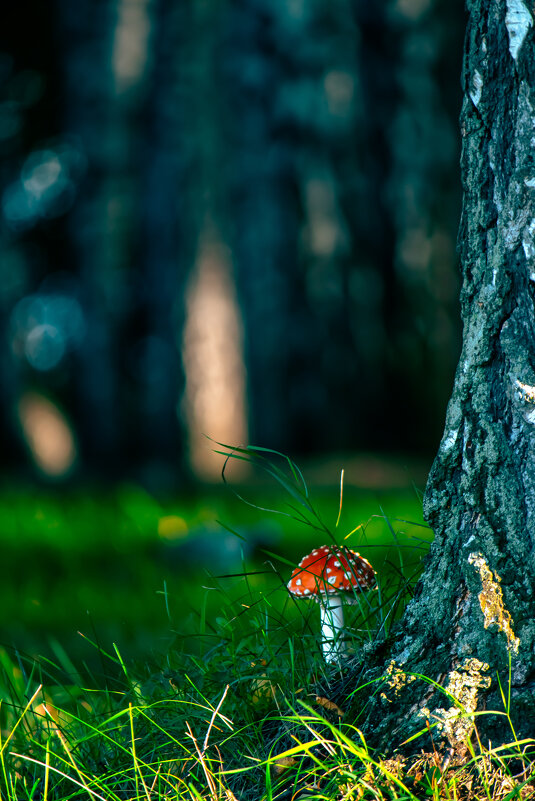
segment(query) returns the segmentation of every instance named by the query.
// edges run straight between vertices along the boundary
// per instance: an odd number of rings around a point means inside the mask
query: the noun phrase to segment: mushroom
[[[290,593],[296,598],[316,600],[320,605],[323,654],[327,662],[337,661],[343,650],[340,636],[344,626],[343,603],[344,596],[348,599],[347,593],[361,592],[373,588],[376,583],[375,572],[370,563],[356,552],[346,548],[324,545],[314,550],[303,558],[293,573],[287,586]]]

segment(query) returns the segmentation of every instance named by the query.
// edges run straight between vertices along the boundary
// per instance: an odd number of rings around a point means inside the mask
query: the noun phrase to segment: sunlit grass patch
[[[390,754],[374,752],[344,702],[331,700],[338,678],[309,648],[298,652],[292,639],[273,648],[259,626],[238,641],[210,639],[196,656],[174,652],[156,674],[135,677],[125,664],[122,684],[108,691],[37,684],[39,678],[53,681],[52,667],[46,675],[22,671],[3,654],[0,757],[0,783],[5,801],[62,801],[85,798],[115,801],[119,799],[265,801],[290,799],[334,801],[444,799],[463,801],[508,801],[535,797],[533,740],[516,741],[484,748],[475,729],[462,761],[445,751],[412,748],[413,756],[405,756],[401,743],[393,743]],[[352,694],[365,697],[374,687],[356,687]],[[121,655],[108,656],[120,663]]]

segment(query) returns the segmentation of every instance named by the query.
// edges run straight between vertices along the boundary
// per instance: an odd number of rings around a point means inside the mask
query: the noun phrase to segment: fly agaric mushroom
[[[324,545],[314,550],[303,558],[293,573],[287,586],[290,593],[296,598],[316,600],[320,605],[323,653],[326,661],[336,661],[343,649],[340,642],[340,635],[344,625],[343,606],[344,595],[351,602],[356,602],[347,594],[365,591],[374,587],[376,583],[375,572],[370,563],[356,552],[349,549]]]

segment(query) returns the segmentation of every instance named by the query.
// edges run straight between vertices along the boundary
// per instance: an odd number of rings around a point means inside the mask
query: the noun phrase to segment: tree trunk
[[[194,244],[199,229],[192,208],[191,174],[194,170],[195,153],[186,134],[185,112],[191,100],[182,84],[181,73],[189,63],[185,56],[184,32],[191,29],[191,10],[187,4],[178,4],[170,0],[160,0],[151,5],[153,33],[150,85],[140,125],[139,154],[137,162],[141,171],[140,212],[137,290],[134,300],[136,313],[132,315],[130,335],[135,337],[136,364],[135,410],[130,421],[129,441],[133,458],[145,483],[172,486],[180,472],[185,470],[183,432],[177,413],[177,404],[184,391],[184,377],[177,346],[184,321],[183,299],[189,273],[194,257]]]
[[[506,689],[511,680],[512,713],[518,736],[532,736],[535,717],[535,600],[534,595],[535,555],[535,336],[535,168],[533,158],[535,111],[535,74],[532,54],[533,18],[522,0],[475,0],[467,3],[469,15],[464,68],[464,99],[462,113],[464,202],[460,232],[463,284],[461,299],[464,327],[463,346],[447,414],[444,434],[429,479],[424,502],[424,513],[436,536],[416,593],[387,647],[380,648],[382,664],[389,666],[369,712],[368,724],[382,746],[394,746],[429,723],[436,723],[435,743],[441,739],[461,756],[474,727],[474,717],[461,718],[452,701],[429,684],[405,675],[418,672],[442,684],[469,712],[504,709],[496,674]],[[479,734],[496,744],[512,738],[505,717],[488,715],[476,719]]]
[[[461,0],[432,0],[424,4],[396,3],[394,15],[390,5],[374,4],[361,0],[369,16],[370,9],[383,7],[383,71],[390,66],[389,91],[374,91],[371,97],[383,97],[383,105],[390,106],[390,118],[383,112],[381,121],[389,160],[387,172],[378,183],[378,191],[389,200],[387,209],[392,227],[392,274],[385,276],[385,316],[389,345],[388,380],[397,390],[397,410],[407,426],[400,426],[396,415],[382,414],[393,421],[385,434],[393,447],[407,447],[402,440],[409,430],[413,449],[429,453],[430,444],[439,438],[460,347],[458,261],[454,250],[460,203],[460,184],[457,171],[451,167],[458,162],[457,120],[461,92],[458,82],[450,79],[458,72],[464,29]],[[381,134],[377,130],[369,139],[375,143]],[[370,38],[374,48],[376,39],[363,34],[363,40]]]
[[[126,207],[132,188],[129,182],[127,157],[125,107],[116,100],[111,67],[114,13],[118,4],[113,0],[106,0],[96,7],[85,1],[74,5],[68,0],[58,0],[58,40],[61,44],[63,131],[72,138],[87,160],[88,167],[83,189],[66,221],[66,241],[83,293],[87,332],[76,354],[75,381],[77,430],[84,463],[99,474],[118,469],[121,423],[119,417],[119,385],[113,346],[123,322],[117,298],[121,296],[125,271]]]

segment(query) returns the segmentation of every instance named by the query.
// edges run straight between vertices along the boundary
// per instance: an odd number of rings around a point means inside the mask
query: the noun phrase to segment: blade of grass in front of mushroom
[[[379,583],[379,602],[377,608],[380,620],[380,624],[377,628],[375,639],[379,638],[384,631],[385,636],[396,618],[398,611],[403,610],[407,602],[407,597],[408,589],[406,583],[399,579],[397,585],[388,584],[383,588]],[[383,611],[386,610],[386,615]]]
[[[305,615],[300,603],[291,593],[287,593],[287,602],[291,602],[298,609],[301,616],[310,628],[311,633],[313,633],[314,629],[310,624],[309,618],[312,613],[310,609],[306,615]],[[283,563],[293,570],[295,567],[295,563],[279,555],[266,550],[262,549],[263,553],[278,561]],[[286,588],[286,581],[274,566],[272,567],[279,578],[283,587]],[[278,588],[272,592],[278,591]]]
[[[231,489],[236,498],[247,505],[259,511],[281,515],[290,518],[294,517],[288,513],[274,508],[260,506],[260,505],[248,500],[230,486],[226,475],[227,467],[231,460],[243,461],[249,464],[259,466],[266,472],[271,475],[289,491],[287,486],[275,475],[261,463],[259,458],[254,458],[248,453],[246,449],[238,448],[233,448],[222,443],[217,443],[223,447],[228,448],[231,452],[215,450],[214,452],[225,457],[225,459],[222,470],[222,477],[223,483]]]
[[[362,619],[362,624],[369,638],[372,639],[377,636],[377,632],[378,626],[374,621],[376,613],[380,613],[381,609],[384,604],[381,597],[380,583],[376,580],[376,586],[373,591],[378,593],[378,604],[373,604],[369,597],[370,589],[366,589],[358,592],[355,586],[353,590],[351,602],[352,606],[357,607],[358,612]],[[348,562],[348,570],[351,574],[354,580],[358,582],[358,578],[353,567]]]
[[[390,531],[399,555],[400,567],[402,573],[404,568],[403,562],[403,558],[397,534],[388,517],[384,511],[381,505],[379,507],[384,520],[387,526]]]
[[[224,483],[229,486],[226,475],[226,471],[230,460],[235,459],[246,462],[261,469],[275,480],[303,509],[299,509],[288,503],[286,505],[290,512],[262,506],[248,500],[239,493],[233,487],[229,487],[237,498],[249,506],[263,512],[281,515],[307,526],[321,533],[327,534],[334,543],[335,539],[331,531],[326,525],[310,500],[307,485],[299,468],[290,458],[274,450],[255,446],[239,447],[233,448],[223,443],[215,443],[228,451],[214,451],[226,458],[222,470],[222,478]],[[294,482],[293,486],[281,469],[271,460],[263,455],[269,453],[284,460],[290,469]]]
[[[309,498],[308,488],[300,470],[290,458],[276,451],[271,451],[265,448],[261,448],[253,446],[248,446],[248,450],[254,455],[249,457],[250,463],[259,467],[278,482],[288,494],[301,505],[315,516],[318,516],[311,504]],[[282,470],[270,460],[262,454],[267,452],[271,453],[281,458],[287,463],[290,468],[295,485],[291,486]],[[304,489],[300,489],[300,483]]]
[[[402,552],[408,549],[412,552],[428,553],[429,541],[412,534],[408,535],[411,540],[415,540],[418,544],[413,544],[402,545],[391,523],[405,523],[411,526],[418,526],[430,530],[428,525],[400,518],[395,518],[391,521],[383,510],[382,515],[372,514],[366,522],[358,525],[344,537],[345,541],[359,530],[365,534],[369,524],[378,519],[385,522],[393,536],[394,541],[393,546],[397,559],[397,563],[386,557],[381,569],[381,580],[377,584],[378,602],[374,609],[380,616],[380,624],[376,632],[376,639],[380,634],[382,630],[387,631],[390,623],[387,627],[388,620],[395,620],[397,609],[407,603],[407,596],[412,597],[414,585],[421,571],[421,558],[411,563],[402,558]],[[384,586],[384,572],[393,572],[398,580],[398,585],[392,593],[389,586]],[[368,548],[384,547],[382,542],[378,547],[369,543]],[[383,617],[383,611],[386,607],[388,611],[387,618]]]
[[[381,582],[377,580],[375,590],[377,594],[373,600],[377,599],[378,603],[372,603],[369,596],[368,592],[362,593],[354,591],[352,603],[357,606],[368,635],[372,639],[376,639],[380,636],[380,632],[386,629],[387,620],[383,613],[384,608],[390,609],[387,600],[383,600]],[[367,524],[360,524],[343,539],[346,539],[360,529],[365,533]],[[359,584],[359,578],[349,563],[349,569],[356,583]],[[377,614],[379,618],[379,624],[372,622]]]
[[[340,482],[339,505],[339,509],[337,519],[335,525],[335,529],[337,529],[339,524],[342,512],[343,504],[343,499],[344,479],[344,475],[345,471],[342,467],[340,478]]]
[[[337,528],[339,524],[342,512],[343,504],[344,471],[344,469],[341,470],[340,485],[340,491],[339,512],[335,527]],[[361,522],[345,536],[343,540],[346,540],[360,529],[362,529],[365,533],[366,527]],[[357,584],[359,583],[358,578],[348,561],[348,569],[351,573]],[[354,596],[360,607],[360,601],[363,594],[354,591]],[[372,609],[366,594],[365,599],[370,609]],[[340,545],[341,549],[347,548],[347,550],[351,550],[346,545]],[[378,581],[377,583],[377,588],[379,588]]]
[[[296,464],[286,455],[275,450],[256,446],[235,447],[222,443],[214,441],[219,446],[226,449],[226,451],[214,451],[226,458],[222,471],[222,478],[226,482],[225,472],[229,459],[238,459],[259,467],[269,474],[279,482],[289,494],[293,495],[298,501],[308,506],[305,502],[309,499],[308,489],[302,473]],[[269,453],[280,458],[288,464],[295,484],[295,489],[287,482],[284,474],[273,461],[264,456],[263,453]],[[300,483],[304,489],[299,490]]]
[[[270,560],[269,563],[271,570],[258,570],[252,571],[243,564],[243,571],[234,573],[212,575],[211,577],[215,580],[231,578],[243,578],[246,583],[250,597],[250,603],[246,606],[233,618],[236,619],[247,613],[252,609],[269,601],[270,596],[280,591],[280,587],[286,587],[286,581],[280,572]],[[254,598],[254,594],[249,584],[249,576],[270,575],[275,574],[281,583],[267,592],[263,592],[260,596]],[[278,554],[273,553],[265,549],[261,549],[261,552],[273,559],[282,562],[292,569],[295,567],[294,563]],[[216,521],[226,530],[243,540],[247,539],[221,521]]]
[[[289,456],[275,450],[259,446],[249,446],[251,451],[259,453],[268,453],[281,457],[287,464],[291,471],[297,486],[300,482],[303,486],[303,491],[308,499],[308,488],[302,472],[298,466]]]
[[[249,613],[256,607],[269,602],[270,596],[279,592],[281,586],[286,587],[286,581],[280,572],[271,561],[267,562],[271,570],[249,570],[242,559],[243,571],[221,574],[208,573],[215,585],[220,579],[241,578],[246,582],[248,601],[237,613],[233,615],[232,620],[236,620]],[[261,575],[275,575],[280,583],[268,591],[256,597],[249,583],[249,577]],[[294,563],[278,554],[273,553],[265,549],[260,549],[263,553],[271,558],[284,563],[289,567],[294,568]],[[224,522],[217,520],[216,522],[229,532],[241,540],[245,541],[246,537]],[[206,610],[201,615],[201,625],[203,629],[206,624]],[[198,616],[198,610],[196,606],[191,606],[191,612]],[[212,588],[223,592],[221,585]],[[272,612],[274,612],[274,608],[270,605]],[[281,628],[283,623],[281,619]]]
[[[370,611],[372,607],[366,592],[357,591],[357,587],[360,587],[360,580],[352,564],[350,559],[347,559],[347,567],[344,567],[344,571],[351,575],[354,580],[355,585],[353,592],[354,599],[353,603],[356,603],[359,607],[362,614],[361,602],[364,601],[367,605]],[[344,545],[339,546],[342,551],[347,551],[349,555],[354,552],[353,550]],[[358,525],[351,533],[353,533],[360,528],[366,529],[362,525]],[[342,488],[341,486],[340,507],[341,512],[342,496]],[[376,586],[378,589],[378,583],[376,580]],[[342,472],[342,481],[343,479],[343,470]]]
[[[402,545],[390,519],[381,506],[381,515],[372,515],[365,524],[361,524],[354,529],[344,538],[346,539],[360,529],[365,533],[368,525],[375,519],[383,520],[390,532],[393,541],[392,545],[397,556],[398,564],[385,559],[384,566],[389,565],[392,570],[404,584],[404,590],[411,592],[410,588],[413,583],[414,577],[419,571],[419,561],[416,565],[416,568],[407,579],[408,570],[411,564],[404,560],[403,552],[408,548],[412,551],[421,550],[427,552],[428,548],[428,541],[411,535],[411,539],[415,539],[422,545]],[[394,518],[393,522],[429,528],[426,524],[422,524],[402,519]],[[381,590],[378,582],[378,589]]]

